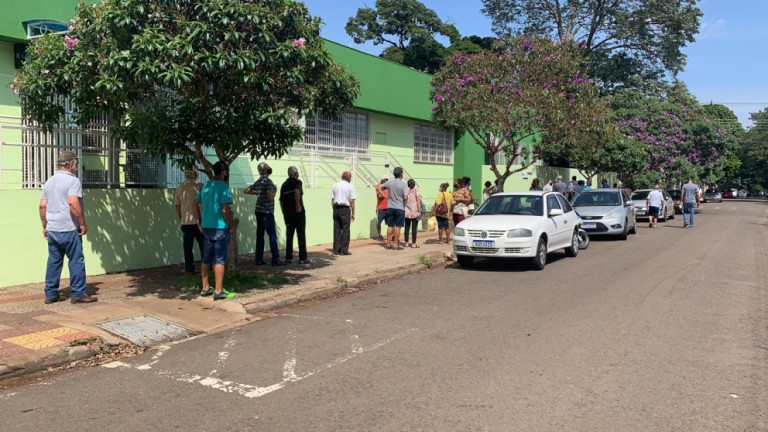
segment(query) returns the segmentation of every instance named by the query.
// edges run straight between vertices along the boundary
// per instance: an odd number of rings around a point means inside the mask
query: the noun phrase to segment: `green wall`
[[[22,25],[22,21],[33,19],[51,19],[63,22],[69,21],[74,14],[78,3],[97,3],[98,0],[2,0],[2,12],[0,15],[0,40],[15,42],[21,42],[26,40],[26,34]]]
[[[336,61],[357,77],[360,82],[360,95],[355,103],[358,108],[405,117],[431,121],[431,103],[429,96],[431,85],[431,75],[421,72],[339,44],[331,41],[326,41],[326,47]]]

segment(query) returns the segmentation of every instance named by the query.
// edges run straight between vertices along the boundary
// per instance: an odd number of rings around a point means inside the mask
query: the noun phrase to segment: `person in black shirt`
[[[294,233],[297,234],[299,247],[299,264],[309,264],[307,253],[305,229],[306,229],[306,220],[305,211],[303,203],[303,190],[302,183],[299,179],[299,173],[296,167],[292,166],[288,168],[288,177],[281,187],[279,200],[284,218],[286,229],[286,250],[285,260],[286,264],[291,263],[293,258],[293,241]]]

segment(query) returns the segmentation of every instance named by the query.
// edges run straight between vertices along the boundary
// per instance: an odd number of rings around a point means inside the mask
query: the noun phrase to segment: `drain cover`
[[[133,317],[103,322],[97,325],[102,328],[116,335],[128,340],[137,345],[148,347],[170,341],[179,340],[196,335],[197,333],[191,330],[173,323],[147,315],[141,315]]]

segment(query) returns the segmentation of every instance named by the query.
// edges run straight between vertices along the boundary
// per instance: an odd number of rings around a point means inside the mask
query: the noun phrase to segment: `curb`
[[[317,288],[287,295],[283,298],[275,298],[288,293],[278,293],[268,298],[253,299],[253,302],[241,303],[248,313],[260,313],[295,305],[300,303],[317,299],[342,292],[359,287],[383,282],[411,274],[443,269],[449,265],[449,262],[441,262],[428,267],[421,263],[411,264],[396,272],[385,274],[373,274],[351,279],[341,283],[337,283],[329,282]]]
[[[205,307],[212,307],[231,312],[243,312],[253,314],[266,312],[322,298],[363,286],[381,283],[408,275],[444,269],[452,262],[440,261],[428,267],[421,263],[410,264],[394,272],[383,274],[370,274],[342,282],[324,281],[311,282],[289,291],[275,291],[274,293],[253,298],[245,298],[238,301],[212,302],[196,302]],[[41,358],[28,362],[29,355],[22,355],[3,360],[7,363],[0,363],[0,381],[57,367],[94,357],[104,352],[105,347],[111,346],[103,338],[96,336],[86,344],[79,344],[75,341],[66,346],[51,349]],[[193,337],[216,333],[211,331]],[[235,326],[245,325],[249,322],[244,322]],[[429,258],[437,259],[437,255]],[[187,338],[175,342],[183,342]]]
[[[0,364],[0,380],[17,377],[55,367],[61,366],[65,364],[86,359],[103,352],[103,347],[107,345],[99,337],[95,337],[92,341],[85,345],[70,344],[69,346],[59,347],[50,351],[43,357],[30,362],[26,361],[27,356],[24,355],[10,358],[10,362],[4,364]]]

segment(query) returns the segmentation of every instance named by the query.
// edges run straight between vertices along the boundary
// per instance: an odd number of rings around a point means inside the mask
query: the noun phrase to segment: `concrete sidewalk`
[[[372,240],[356,240],[351,243],[351,256],[333,256],[330,245],[321,245],[309,248],[310,265],[302,266],[295,264],[285,267],[255,266],[253,254],[239,256],[241,272],[254,275],[282,275],[288,282],[236,294],[234,299],[214,302],[211,297],[201,298],[196,290],[182,289],[182,284],[191,282],[182,265],[88,277],[88,292],[100,300],[91,304],[70,304],[67,294],[56,304],[45,305],[42,283],[17,286],[0,289],[0,379],[23,374],[95,356],[131,342],[103,329],[103,323],[145,315],[168,322],[169,328],[179,326],[187,330],[187,335],[212,333],[260,319],[259,313],[340,292],[351,288],[444,266],[449,263],[444,256],[451,253],[450,245],[438,244],[436,233],[419,232],[420,248],[407,248],[401,251],[384,249],[384,242]],[[61,286],[68,286],[65,279]]]

